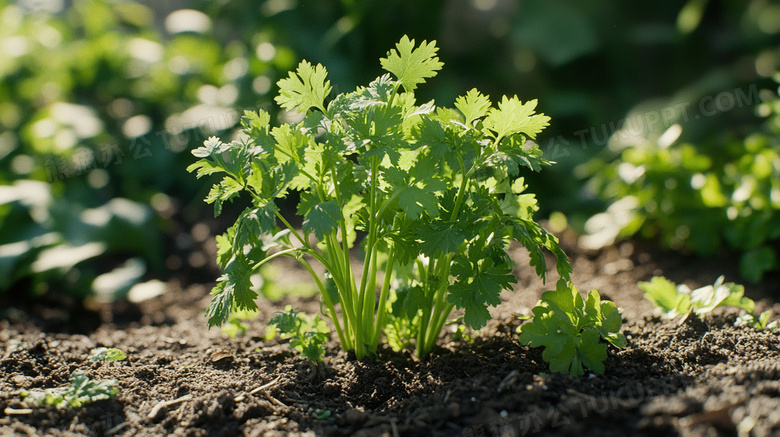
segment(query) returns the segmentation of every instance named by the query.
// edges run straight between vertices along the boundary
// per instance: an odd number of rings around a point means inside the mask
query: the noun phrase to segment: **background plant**
[[[213,137],[192,153],[202,159],[188,168],[201,176],[225,173],[206,198],[220,215],[222,204],[244,191],[252,197],[253,206],[245,209],[233,226],[218,239],[218,261],[224,271],[207,314],[210,326],[224,323],[233,309],[254,309],[257,293],[251,289],[250,276],[260,266],[278,256],[296,257],[314,278],[343,347],[361,357],[374,354],[388,318],[408,318],[400,337],[414,337],[417,356],[428,355],[453,308],[463,308],[465,324],[480,329],[489,317],[487,306],[500,304],[499,293],[515,281],[506,248],[513,239],[530,249],[532,264],[541,278],[547,273],[542,249],[549,249],[557,258],[557,270],[566,280],[571,269],[556,239],[532,220],[537,201],[518,176],[521,166],[537,171],[547,164],[536,145],[525,143],[547,125],[548,117],[534,113],[536,101],[521,103],[517,97],[503,97],[497,107],[475,89],[455,101],[455,109],[435,108],[433,101],[417,106],[413,90],[435,75],[441,67],[434,42],[416,45],[405,36],[380,64],[390,72],[368,85],[324,102],[331,90],[325,67],[303,61],[289,77],[280,81],[278,101],[283,108],[304,114],[302,121],[271,128],[267,112],[247,112],[243,122],[246,138],[227,144]],[[298,215],[303,216],[302,233],[295,229],[274,202],[288,195],[289,190],[299,190]],[[359,231],[363,233],[362,274],[356,280],[350,251]],[[390,293],[402,296],[403,312],[388,312]],[[318,277],[304,255],[316,260],[326,268],[326,277]]]
[[[639,102],[614,124],[602,125],[604,149],[588,163],[577,168],[579,174],[589,177],[588,192],[607,202],[606,211],[591,218],[585,227],[590,236],[583,240],[587,246],[597,247],[635,235],[651,239],[666,247],[704,257],[735,252],[740,259],[739,270],[742,277],[752,282],[760,282],[766,272],[777,270],[777,247],[780,204],[777,197],[780,156],[777,80],[779,61],[776,40],[771,38],[779,29],[767,28],[762,18],[769,10],[756,3],[719,9],[711,2],[690,1],[679,13],[677,24],[681,31],[687,29],[681,24],[690,18],[695,26],[680,36],[693,47],[696,36],[717,33],[707,25],[706,14],[722,14],[740,18],[735,45],[723,50],[720,62],[673,86],[668,87],[656,97]],[[651,123],[647,116],[659,114],[658,123]]]
[[[760,314],[755,312],[755,302],[751,299],[744,296],[744,286],[733,283],[724,283],[724,277],[720,276],[713,285],[709,285],[692,290],[685,284],[678,285],[663,277],[654,277],[648,282],[639,282],[638,287],[645,292],[644,297],[652,303],[656,308],[660,309],[665,317],[672,318],[682,316],[678,323],[682,323],[692,312],[702,319],[716,308],[729,306],[741,309],[743,313],[738,317],[736,324],[750,326],[758,330],[769,329],[773,331],[777,329],[777,321],[771,322],[772,311],[766,311]]]
[[[593,161],[589,170],[594,173],[590,186],[602,196],[614,202],[607,212],[591,220],[594,241],[611,226],[614,230],[603,240],[608,243],[616,234],[624,237],[636,234],[658,239],[663,245],[680,250],[689,250],[703,256],[711,256],[727,247],[741,254],[739,265],[742,276],[753,282],[760,281],[765,272],[778,269],[776,243],[780,237],[780,125],[780,100],[776,99],[758,105],[757,110],[767,117],[762,126],[747,136],[740,138],[733,135],[720,136],[695,144],[677,140],[683,129],[681,124],[673,124],[665,136],[653,137],[620,146],[617,142],[611,149],[616,157],[612,160]],[[758,100],[757,91],[750,99]]]
[[[24,399],[24,403],[42,406],[49,405],[56,407],[58,409],[70,407],[71,408],[79,408],[86,404],[101,400],[111,399],[115,397],[118,392],[116,380],[91,380],[79,370],[75,370],[71,376],[71,384],[65,387],[42,390],[34,390],[32,391],[22,390],[21,395]]]

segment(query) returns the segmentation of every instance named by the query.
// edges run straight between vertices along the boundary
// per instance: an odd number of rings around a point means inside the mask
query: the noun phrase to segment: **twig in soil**
[[[183,396],[174,400],[166,401],[162,401],[155,405],[152,409],[148,415],[148,418],[153,419],[157,417],[161,410],[163,408],[192,399],[192,394],[187,395]]]
[[[446,404],[449,399],[452,392],[452,390],[450,389],[448,389],[445,396],[443,401],[441,402],[444,404]]]
[[[125,427],[129,425],[129,423],[127,422],[123,422],[111,428],[105,432],[105,435],[108,436],[115,434],[122,430]]]
[[[393,437],[399,437],[399,434],[395,419],[391,419],[390,422],[390,424],[392,432]]]
[[[264,394],[267,400],[276,405],[282,407],[286,407],[288,406],[275,398],[267,392],[264,393]]]
[[[25,415],[32,414],[34,410],[26,408],[22,409],[15,409],[11,407],[6,407],[4,411],[4,414],[9,416],[14,415]]]
[[[519,373],[517,369],[515,369],[506,376],[500,383],[497,389],[497,392],[500,393],[508,389],[510,386],[515,384],[519,378]]]
[[[278,383],[281,377],[277,377],[277,378],[270,382],[256,388],[248,392],[249,395],[254,395],[262,391],[272,387]],[[247,393],[243,393],[234,399],[236,402],[240,402],[246,399],[245,398]]]

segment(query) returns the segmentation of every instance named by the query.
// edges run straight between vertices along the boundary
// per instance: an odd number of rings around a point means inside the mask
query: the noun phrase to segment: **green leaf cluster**
[[[772,315],[771,311],[767,311],[760,314],[755,314],[755,302],[751,299],[744,296],[744,286],[733,283],[724,283],[724,276],[720,276],[713,285],[709,285],[692,290],[685,284],[677,285],[664,277],[653,277],[649,282],[639,282],[638,287],[644,292],[644,297],[648,300],[668,318],[675,318],[681,315],[680,323],[692,313],[702,318],[709,314],[717,307],[735,307],[744,311],[737,320],[737,324],[744,324],[759,330],[776,328],[777,322],[769,322]]]
[[[605,369],[603,362],[607,356],[607,344],[599,340],[604,340],[616,347],[621,348],[626,346],[626,338],[620,331],[622,319],[618,308],[611,301],[601,301],[597,290],[591,290],[584,301],[576,288],[565,280],[559,280],[555,289],[542,294],[540,301],[533,310],[533,320],[520,326],[519,330],[521,343],[535,347],[544,347],[543,358],[550,366],[550,371],[580,376],[584,374],[583,366],[597,374],[603,374]]]
[[[79,408],[86,404],[101,400],[110,399],[114,398],[118,392],[116,380],[91,380],[78,369],[71,376],[71,385],[60,388],[47,389],[42,391],[36,390],[32,391],[22,390],[20,394],[24,399],[25,403],[36,405],[50,405],[60,409],[69,407],[74,408]]]
[[[288,304],[283,312],[278,312],[270,321],[267,328],[266,339],[273,339],[278,333],[282,339],[291,339],[290,347],[298,351],[304,357],[314,362],[321,362],[325,352],[324,344],[328,339],[330,331],[325,322],[317,315],[311,316],[298,312]]]
[[[218,175],[223,179],[214,184],[205,201],[213,204],[219,216],[222,204],[245,194],[252,200],[233,226],[217,239],[217,262],[225,272],[212,292],[214,296],[207,313],[210,326],[223,324],[237,310],[255,310],[257,293],[248,279],[265,263],[279,256],[295,257],[312,276],[321,293],[324,310],[335,326],[341,345],[359,358],[374,354],[383,334],[394,347],[414,347],[418,356],[429,354],[450,314],[456,308],[464,309],[464,323],[479,330],[489,318],[488,307],[500,304],[499,294],[514,285],[513,264],[506,251],[513,240],[529,249],[532,266],[543,280],[547,269],[544,251],[554,254],[559,275],[568,279],[571,268],[556,239],[532,219],[538,205],[534,194],[527,192],[522,171],[539,171],[548,164],[537,145],[529,141],[548,125],[549,117],[535,113],[537,102],[505,96],[494,106],[490,98],[473,89],[455,101],[455,108],[437,107],[433,101],[418,104],[413,90],[435,76],[442,67],[434,41],[417,44],[406,36],[380,62],[387,72],[366,85],[328,100],[331,90],[326,68],[303,61],[289,77],[280,81],[277,102],[285,109],[302,113],[303,120],[272,127],[268,112],[246,112],[242,122],[244,136],[227,144],[213,137],[192,153],[201,159],[187,169],[199,177]],[[297,229],[275,203],[293,190],[299,195],[296,211],[302,225]],[[360,274],[353,270],[354,246],[361,245]],[[325,276],[316,274],[309,262],[319,262],[326,270]]]

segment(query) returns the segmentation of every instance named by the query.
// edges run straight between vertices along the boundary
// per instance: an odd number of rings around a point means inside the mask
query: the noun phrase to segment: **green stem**
[[[462,178],[455,204],[450,219],[451,222],[455,220],[459,214],[460,208],[465,196],[470,178],[466,173],[464,161],[459,154],[457,157],[461,170]]]
[[[426,300],[432,304],[423,309],[417,336],[417,349],[416,353],[418,358],[422,358],[425,354],[422,352],[428,349],[428,329],[432,315],[433,307],[433,300],[437,292],[437,289],[432,289],[437,279],[435,272],[435,259],[429,259],[428,270],[425,275],[427,277],[423,288]]]
[[[390,247],[388,253],[388,259],[385,268],[385,274],[380,295],[376,320],[376,329],[370,345],[375,349],[378,345],[379,340],[386,315],[388,295],[395,261],[395,252],[394,247]]]
[[[376,326],[374,316],[376,301],[376,286],[377,264],[377,250],[373,249],[370,263],[369,274],[364,292],[362,312],[363,332],[363,338],[367,345],[370,345],[374,336]],[[375,351],[371,350],[368,352],[372,353]]]
[[[448,281],[452,256],[448,254],[438,259],[429,261],[428,271],[425,275],[426,290],[430,288],[433,281],[437,278],[436,287],[429,297],[427,290],[426,297],[430,303],[430,310],[423,312],[418,333],[416,355],[420,358],[431,352],[438,338],[444,323],[454,307],[446,302],[446,292],[450,281]],[[457,156],[461,172],[462,178],[453,210],[449,221],[454,222],[458,217],[467,192],[469,191],[470,175],[466,170],[465,164],[461,156]]]
[[[275,213],[276,217],[280,220],[293,235],[303,246],[313,250],[309,242],[299,235],[298,233],[292,226],[279,211],[278,208],[275,208]]]
[[[353,330],[353,326],[357,320],[357,315],[354,310],[354,302],[355,298],[349,278],[349,273],[344,271],[344,265],[341,258],[342,254],[338,248],[340,247],[335,236],[335,231],[326,236],[326,247],[332,262],[333,270],[330,270],[331,274],[339,292],[340,302],[341,303],[344,317],[345,331],[349,332]]]
[[[378,225],[380,218],[376,213],[377,209],[377,195],[379,162],[376,158],[372,160],[369,202],[369,210],[370,212],[368,225],[369,231],[365,248],[365,255],[359,293],[359,309],[361,310],[362,318],[364,339],[370,344],[375,334],[374,312],[377,262],[377,254],[376,243],[377,239]]]
[[[344,333],[338,319],[335,307],[328,293],[326,288],[319,277],[314,271],[308,262],[303,259],[299,259],[300,263],[304,266],[313,278],[323,297],[323,300],[330,314],[331,319],[335,326],[339,339],[341,345],[346,349],[350,344],[348,340],[344,335]]]
[[[438,314],[438,317],[434,320],[432,332],[436,334],[435,335],[431,344],[435,344],[435,342],[438,338],[443,328],[443,327],[452,311],[454,309],[454,305],[450,304],[446,304],[443,309],[442,308]],[[431,351],[430,349],[425,353],[430,353]]]

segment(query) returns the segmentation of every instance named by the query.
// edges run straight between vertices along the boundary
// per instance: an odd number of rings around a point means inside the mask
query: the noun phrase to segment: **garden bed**
[[[121,302],[87,313],[74,314],[18,302],[2,322],[0,358],[0,435],[149,435],[366,435],[474,436],[565,435],[657,435],[662,432],[689,435],[767,435],[780,433],[780,336],[733,325],[737,313],[722,309],[702,321],[691,316],[682,324],[657,318],[635,283],[658,274],[694,286],[712,283],[722,273],[731,281],[737,280],[733,257],[703,260],[648,248],[637,242],[625,242],[597,252],[579,249],[572,234],[562,239],[574,267],[573,281],[583,292],[595,287],[622,309],[628,346],[620,351],[610,346],[605,375],[549,375],[540,350],[520,345],[515,330],[543,291],[556,283],[553,272],[544,287],[529,268],[524,248],[513,253],[519,264],[517,292],[503,294],[504,303],[493,311],[494,320],[472,341],[454,337],[450,329],[431,356],[421,362],[408,355],[380,348],[380,359],[356,361],[342,352],[335,341],[328,343],[328,356],[320,367],[306,361],[280,340],[264,341],[263,327],[274,313],[289,304],[312,313],[320,309],[317,299],[286,298],[279,302],[261,301],[261,312],[245,336],[229,339],[217,329],[207,330],[203,313],[208,305],[210,284],[186,284],[174,279],[167,294],[137,305]],[[35,409],[26,412],[18,391],[63,386],[77,368],[93,379],[118,379],[119,393],[114,400],[100,401],[76,410]],[[747,287],[747,295],[757,301],[758,311],[772,308],[779,313],[777,277],[768,277],[762,284]],[[129,356],[122,362],[94,362],[87,359],[90,350],[99,346],[118,347]]]

